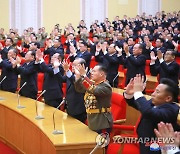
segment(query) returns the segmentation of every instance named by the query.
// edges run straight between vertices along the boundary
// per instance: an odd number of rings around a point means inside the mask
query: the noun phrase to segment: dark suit
[[[62,100],[63,95],[62,86],[63,79],[62,76],[64,72],[63,68],[61,67],[59,67],[59,72],[56,74],[55,75],[53,69],[52,65],[46,65],[44,62],[39,65],[40,71],[44,72],[45,73],[44,78],[43,90],[47,90],[46,91],[44,95],[45,103],[51,106],[56,107],[59,105]]]
[[[157,63],[156,63],[152,65],[150,65],[150,69],[151,75],[154,75],[155,76],[159,74],[161,80],[163,78],[168,78],[172,80],[178,85],[179,81],[178,83],[179,75],[179,64],[178,64],[174,61],[167,65],[165,61],[164,60],[161,64]]]
[[[58,53],[62,56],[64,56],[64,50],[62,45],[61,45],[57,48],[54,47],[54,46],[50,48],[49,48],[43,52],[45,53],[43,54],[49,54],[50,59],[49,57],[49,63],[50,61],[52,56],[56,53]]]
[[[20,94],[20,95],[34,99],[38,98],[37,97],[37,70],[35,68],[34,61],[31,61],[29,64],[25,63],[21,66],[17,68],[18,73],[20,74],[21,78],[20,86],[21,86],[26,82],[27,84],[21,89]]]
[[[107,80],[108,80],[110,85],[113,87],[117,87],[118,85],[118,79],[117,75],[119,66],[119,60],[116,53],[112,54],[114,55],[109,55],[108,53],[104,55],[101,51],[99,54],[100,55],[95,56],[96,61],[103,64],[103,65],[107,67]]]
[[[130,79],[135,77],[137,75],[135,74],[140,74],[144,76],[146,79],[145,71],[146,57],[143,54],[139,55],[136,57],[133,56],[135,55],[130,55],[130,56],[124,59],[123,58],[122,56],[119,58],[123,59],[119,61],[123,61],[124,65],[127,69],[126,78],[126,86],[129,83]]]
[[[3,60],[0,64],[0,69],[2,66],[2,71],[0,81],[6,76],[6,79],[2,82],[0,86],[1,86],[0,88],[3,90],[11,92],[15,92],[17,88],[17,83],[18,75],[16,71],[16,68],[13,68],[11,62],[7,59]]]
[[[70,61],[73,62],[74,61],[76,57],[81,58],[83,58],[86,62],[85,68],[86,67],[90,68],[88,67],[90,67],[91,57],[91,53],[87,51],[83,52],[83,53],[79,51],[77,51],[77,55],[75,56],[70,56]]]
[[[69,115],[81,121],[81,122],[85,122],[85,121],[87,117],[86,111],[84,103],[84,93],[80,93],[76,91],[74,86],[75,78],[73,74],[70,78],[66,77],[66,107],[68,115]]]
[[[162,121],[165,123],[170,123],[172,124],[175,131],[179,131],[180,129],[180,128],[177,124],[177,118],[179,110],[179,106],[177,104],[173,103],[166,103],[162,105],[158,106],[155,107],[152,103],[152,100],[147,101],[145,98],[146,97],[141,97],[136,100],[132,99],[126,99],[127,103],[131,106],[140,111],[142,115],[142,117],[138,126],[137,131],[138,137],[145,138],[155,138],[156,136],[154,132],[154,128],[157,128],[157,124]],[[150,151],[150,147],[146,146],[145,145],[144,143],[140,143],[140,153],[143,154],[158,154],[162,153],[160,151],[154,152],[155,151]]]
[[[159,48],[156,47],[151,50],[154,51],[155,55],[157,55],[157,53],[158,49],[159,50],[163,53],[167,52],[165,51],[167,50],[163,47],[161,47]]]
[[[9,48],[4,47],[4,49],[0,51],[0,53],[2,57],[3,61],[5,59],[7,59],[7,55],[9,50],[13,48],[11,45]]]
[[[67,43],[65,42],[66,47],[67,45],[66,54],[70,54],[70,46],[72,43],[74,47],[77,48],[76,44],[76,40],[71,40],[70,42],[68,41]],[[70,43],[71,43],[71,44],[70,45]]]

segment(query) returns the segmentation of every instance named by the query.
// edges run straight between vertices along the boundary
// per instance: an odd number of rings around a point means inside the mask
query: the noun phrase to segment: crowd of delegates
[[[136,74],[142,74],[144,82],[146,79],[145,66],[147,60],[150,60],[150,70],[152,75],[159,76],[160,80],[165,77],[171,79],[178,85],[179,75],[179,65],[176,61],[176,56],[179,56],[180,24],[180,12],[167,13],[158,11],[154,17],[150,15],[146,16],[146,14],[138,15],[134,18],[128,18],[125,14],[122,20],[117,15],[112,23],[106,18],[101,24],[96,20],[90,27],[90,32],[82,19],[77,27],[78,31],[76,34],[74,27],[70,24],[62,31],[59,24],[56,24],[49,36],[44,27],[38,29],[37,34],[32,27],[25,29],[21,37],[18,33],[18,29],[10,29],[9,34],[5,34],[4,29],[0,28],[0,68],[2,69],[0,81],[6,77],[6,79],[1,83],[0,88],[7,91],[15,92],[17,88],[17,84],[18,74],[21,78],[20,86],[26,83],[20,92],[20,95],[35,99],[37,98],[37,74],[40,72],[44,73],[44,80],[43,89],[46,90],[44,97],[45,103],[56,108],[63,99],[63,92],[62,88],[63,82],[66,82],[66,105],[67,113],[83,122],[88,118],[89,127],[93,130],[100,132],[104,129],[110,130],[112,126],[112,118],[109,111],[110,105],[110,99],[112,92],[110,87],[118,87],[118,69],[121,64],[127,71],[125,75],[126,79],[125,85],[129,84],[132,78],[136,77]],[[90,66],[92,57],[94,57],[98,65],[91,70]],[[90,112],[94,113],[98,115],[104,114],[107,116],[92,116]],[[100,126],[96,124],[98,120],[105,122]],[[89,74],[92,74],[93,83],[89,81]],[[83,76],[87,73],[87,77]],[[77,99],[76,106],[74,104]],[[80,76],[77,72],[78,69]],[[86,73],[84,74],[85,69]]]

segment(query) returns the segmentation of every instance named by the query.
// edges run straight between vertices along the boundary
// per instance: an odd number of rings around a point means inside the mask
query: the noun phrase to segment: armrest
[[[135,127],[136,126],[128,125],[113,125],[113,129],[118,129],[123,130],[134,131]]]
[[[113,124],[120,124],[118,125],[125,123],[126,121],[126,119],[121,119],[113,121]]]

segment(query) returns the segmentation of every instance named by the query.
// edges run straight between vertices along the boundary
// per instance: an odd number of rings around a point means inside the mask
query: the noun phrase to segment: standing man
[[[3,60],[6,59],[7,59],[7,55],[9,50],[13,48],[12,46],[13,44],[13,40],[11,38],[7,38],[5,42],[5,47],[3,47],[3,46],[0,42],[0,54]]]
[[[0,68],[2,68],[2,74],[1,72],[0,82],[6,75],[6,79],[1,83],[0,88],[0,89],[11,92],[15,93],[17,88],[17,84],[18,74],[16,70],[16,66],[15,62],[17,54],[17,50],[15,49],[10,49],[8,52],[7,57],[8,55],[8,59],[4,59],[3,61],[0,54]]]
[[[126,78],[126,85],[128,84],[130,80],[136,76],[136,74],[140,74],[144,76],[144,80],[146,78],[145,74],[145,70],[146,58],[142,53],[143,48],[142,44],[135,44],[133,48],[133,54],[130,54],[128,46],[125,44],[124,43],[124,48],[126,55],[125,59],[122,55],[119,57],[120,61],[122,61],[124,63],[124,67],[128,68],[127,69]]]
[[[36,54],[36,63],[40,62],[39,67],[39,69],[40,71],[45,73],[44,78],[43,90],[47,90],[46,91],[44,95],[45,103],[56,108],[61,102],[63,98],[63,94],[62,87],[63,77],[64,71],[61,65],[60,65],[63,58],[59,53],[55,53],[52,57],[51,60],[51,64],[47,65],[43,60],[42,57],[42,53],[38,51]]]
[[[156,136],[153,129],[157,128],[158,123],[162,121],[162,122],[167,123],[171,123],[176,131],[180,131],[180,128],[177,123],[177,119],[179,111],[179,107],[175,102],[175,100],[177,100],[179,90],[177,86],[172,80],[165,78],[161,80],[160,84],[156,87],[155,91],[151,95],[152,98],[148,101],[144,96],[142,92],[144,89],[144,78],[139,74],[130,81],[124,94],[127,104],[140,111],[142,115],[141,119],[137,128],[137,131],[138,137],[143,139],[148,138],[150,139],[153,138],[155,139]],[[140,153],[143,154],[159,154],[162,152],[158,151],[156,152],[154,151],[150,151],[150,147],[144,145],[147,143],[140,143]]]
[[[179,76],[179,64],[176,63],[175,58],[176,52],[172,51],[174,50],[168,49],[164,55],[164,59],[163,56],[163,55],[161,51],[159,51],[157,52],[157,56],[155,56],[154,52],[151,52],[151,56],[150,71],[152,75],[157,76],[159,73],[159,79],[161,80],[163,78],[168,78],[172,80],[178,85],[179,81],[178,82]],[[156,61],[158,57],[159,62],[156,62]]]
[[[73,61],[72,66],[72,73],[69,68],[71,66],[66,62],[64,60],[63,65],[63,67],[66,73],[65,72],[66,76],[66,108],[68,115],[69,115],[79,120],[84,123],[86,121],[87,117],[87,115],[85,107],[84,97],[84,93],[77,92],[75,89],[74,83],[75,81],[75,67],[77,67],[79,65],[85,65],[85,60],[81,58],[77,58]]]
[[[75,58],[79,57],[77,58],[82,58],[86,61],[86,65],[85,66],[89,68],[90,66],[91,57],[91,53],[89,52],[87,48],[88,44],[85,42],[87,41],[81,40],[79,42],[79,48],[78,52],[74,46],[70,46],[70,53],[71,51],[70,56],[70,60],[72,63],[75,59]]]
[[[85,98],[84,96],[85,101],[85,105],[87,114],[88,126],[91,130],[98,132],[96,133],[101,133],[104,131],[103,130],[109,133],[111,130],[113,122],[112,115],[110,109],[111,105],[110,105],[112,93],[112,89],[107,80],[106,81],[106,76],[107,72],[105,67],[102,65],[96,65],[93,69],[91,75],[91,80],[86,76],[86,72],[84,66],[80,65],[79,66],[75,68],[77,69],[75,72],[76,76],[76,80],[75,85],[77,91],[81,92],[85,92]]]
[[[17,70],[21,77],[20,86],[21,87],[26,81],[26,85],[21,89],[20,94],[20,95],[34,99],[38,98],[37,97],[37,69],[36,71],[34,63],[35,61],[35,52],[33,51],[28,51],[25,56],[25,62],[21,67],[20,64],[20,58],[16,58],[17,68]]]

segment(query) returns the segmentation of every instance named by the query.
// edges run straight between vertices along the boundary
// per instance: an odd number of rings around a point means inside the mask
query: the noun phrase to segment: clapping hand
[[[152,51],[150,54],[151,60],[153,62],[155,62],[157,58],[158,57],[154,55],[156,54]]]
[[[36,52],[36,61],[38,62],[43,58],[43,54],[39,48]]]
[[[163,53],[159,50],[158,49],[157,54],[158,59],[162,59],[163,57]]]
[[[172,124],[166,123],[166,124],[162,122],[161,121],[158,125],[158,129],[154,129],[154,131],[157,137],[160,138],[173,138],[174,140],[174,145],[178,147],[180,144],[180,132],[174,132],[174,130],[172,126]]]
[[[144,89],[144,76],[141,76],[141,74],[137,74],[135,78],[134,76],[134,92],[138,92],[138,91],[142,92]]]
[[[68,71],[70,67],[70,63],[67,62],[67,60],[63,60],[62,65],[65,72],[67,72]]]
[[[121,55],[122,55],[122,48],[119,48],[117,45],[115,48],[117,52],[118,50],[118,54]]]

